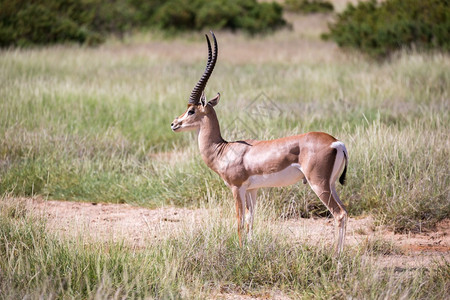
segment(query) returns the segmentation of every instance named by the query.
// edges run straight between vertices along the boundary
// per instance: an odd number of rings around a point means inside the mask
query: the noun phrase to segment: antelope
[[[231,190],[235,201],[238,229],[239,244],[242,248],[242,237],[243,231],[250,243],[251,240],[258,188],[287,186],[302,180],[310,185],[312,189],[333,215],[337,234],[337,244],[335,250],[338,255],[342,252],[345,237],[347,218],[347,212],[335,189],[335,182],[340,174],[339,181],[343,186],[345,182],[348,160],[348,154],[344,144],[329,134],[322,132],[311,132],[267,141],[251,140],[244,140],[228,142],[222,138],[218,119],[214,107],[219,103],[220,93],[207,102],[204,91],[207,82],[214,69],[218,55],[218,47],[215,35],[211,30],[215,50],[212,52],[210,38],[205,34],[208,48],[208,58],[205,71],[191,92],[186,111],[174,120],[171,124],[171,128],[174,132],[191,131],[196,130],[198,134],[198,144],[201,156],[207,166],[219,175]]]

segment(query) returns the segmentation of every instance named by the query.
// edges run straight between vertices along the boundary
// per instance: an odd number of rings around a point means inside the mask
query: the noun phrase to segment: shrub
[[[255,0],[236,0],[232,1],[216,0],[198,0],[194,1],[180,0],[151,0],[147,1],[139,0],[111,0],[106,2],[99,0],[38,0],[34,1],[18,0],[7,1],[0,0],[0,46],[23,46],[33,44],[48,44],[69,41],[93,44],[101,42],[105,34],[112,34],[121,35],[135,28],[143,28],[154,27],[171,32],[178,31],[225,28],[233,30],[240,29],[251,33],[266,32],[285,25],[285,21],[282,17],[282,7],[275,3],[260,3]]]
[[[322,12],[326,13],[331,12],[335,9],[334,8],[333,4],[327,1],[323,0],[286,0],[284,4],[285,9],[293,12],[308,13],[318,13]]]
[[[246,7],[242,14],[238,15],[237,20],[236,18],[235,28],[241,28],[246,31],[253,34],[260,32],[266,32],[286,25],[286,23],[282,17],[282,8],[279,4],[275,3],[269,3],[265,2],[261,3],[257,3],[256,1],[245,1],[250,3],[248,4],[254,3],[254,5]]]
[[[252,34],[270,31],[286,25],[286,21],[282,18],[282,7],[276,3],[260,3],[255,0],[236,0],[232,1],[216,0],[199,0],[195,1],[179,0],[172,0],[166,2],[157,9],[153,17],[153,22],[155,26],[161,29],[172,31],[199,30],[206,28],[235,30],[240,29]]]
[[[112,33],[117,35],[121,35],[125,32],[130,30],[135,27],[140,26],[140,22],[137,18],[137,12],[135,7],[127,0],[113,0],[105,1],[98,0],[94,1],[86,2],[85,9],[88,13],[87,21],[87,25],[94,30],[102,34]]]
[[[196,28],[204,28],[208,27],[213,28],[226,28],[234,30],[237,29],[236,19],[245,12],[245,8],[236,1],[231,1],[228,3],[224,0],[217,0],[213,1],[205,2],[198,7],[196,14]]]
[[[102,41],[101,36],[94,31],[90,30],[88,26],[92,16],[86,11],[86,7],[80,0],[64,0],[60,1],[48,0],[38,0],[33,2],[22,0],[14,1],[0,1],[0,46],[4,47],[9,45],[18,46],[24,46],[32,44],[48,44],[60,42],[71,41],[82,43],[97,43]]]
[[[195,29],[195,11],[193,7],[188,0],[172,0],[166,2],[158,8],[153,18],[155,25],[161,29],[164,29],[172,31],[183,30],[191,30]]]
[[[423,49],[440,49],[446,51],[450,50],[450,7],[447,0],[431,0],[427,1],[415,0],[389,0],[379,3],[374,0],[366,2],[361,2],[356,6],[349,4],[344,12],[338,14],[336,22],[329,25],[330,32],[322,37],[334,40],[341,47],[355,48],[376,57],[383,57],[398,49],[415,47]]]
[[[81,28],[66,14],[61,13],[56,10],[54,6],[50,5],[44,1],[37,1],[33,3],[29,3],[26,1],[4,1],[0,3],[0,46],[38,44],[45,44],[69,40],[83,42],[89,37],[89,32]]]

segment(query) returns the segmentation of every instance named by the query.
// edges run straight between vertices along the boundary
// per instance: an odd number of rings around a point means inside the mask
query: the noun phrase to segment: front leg
[[[256,201],[257,189],[253,189],[251,190],[247,190],[246,195],[246,207],[247,209],[245,219],[246,219],[247,227],[247,237],[249,241],[251,243],[253,227],[254,215],[256,207]]]
[[[231,188],[235,202],[238,226],[238,229],[239,243],[242,248],[242,233],[244,229],[245,221],[245,215],[246,199],[245,194],[246,196],[246,188],[242,186],[238,187],[239,186],[232,186]]]

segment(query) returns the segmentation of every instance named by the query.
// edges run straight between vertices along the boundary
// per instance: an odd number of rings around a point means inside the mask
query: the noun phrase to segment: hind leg
[[[346,230],[347,216],[347,212],[345,207],[340,200],[335,189],[334,184],[330,185],[328,181],[319,184],[309,181],[310,185],[316,194],[325,205],[329,209],[333,216],[335,221],[335,226],[337,230],[337,240],[336,251],[339,256],[343,249]]]
[[[347,212],[345,207],[339,198],[335,188],[335,183],[339,175],[342,171],[345,165],[345,153],[340,149],[334,149],[325,153],[324,153],[320,160],[313,160],[311,163],[304,166],[304,173],[312,189],[333,215],[335,221],[337,242],[336,249],[338,255],[342,252],[345,238],[347,218]]]
[[[339,198],[335,188],[335,183],[331,184],[331,190],[333,197],[338,204],[341,210],[341,213],[336,217],[335,218],[337,224],[335,225],[337,226],[339,230],[338,241],[338,247],[337,251],[339,255],[343,250],[346,231],[348,216],[347,211],[345,206]]]
[[[340,254],[343,250],[347,224],[348,216],[347,211],[345,206],[340,199],[336,191],[335,183],[339,175],[344,168],[345,164],[345,156],[343,152],[336,151],[337,153],[330,182],[330,187],[332,195],[337,204],[339,205],[341,213],[335,218],[336,222],[336,226],[339,230],[337,247],[338,245],[337,253]]]

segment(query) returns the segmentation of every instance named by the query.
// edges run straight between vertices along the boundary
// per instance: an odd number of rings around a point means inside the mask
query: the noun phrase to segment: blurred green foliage
[[[230,1],[222,0],[196,0],[192,1],[184,0],[155,1],[145,2],[138,0],[131,0],[132,5],[140,12],[137,18],[140,24],[165,30],[170,32],[194,30],[200,30],[205,28],[212,29],[219,29],[242,30],[252,34],[271,31],[284,26],[287,22],[283,19],[282,12],[282,6],[277,3],[272,3],[266,2],[260,3],[255,0],[234,0]]]
[[[78,0],[63,0],[59,1],[51,0],[39,0],[35,1],[19,0],[10,1],[8,0],[2,0],[0,3],[0,46],[4,47],[9,45],[24,46],[31,44],[45,44],[68,41],[89,42],[95,43],[101,41],[100,35],[93,31],[89,30],[89,25],[94,15],[92,11],[86,11],[86,5]]]
[[[415,47],[421,49],[440,49],[446,51],[450,51],[450,2],[446,0],[387,0],[379,3],[375,0],[371,0],[367,2],[361,2],[356,5],[349,4],[345,11],[337,15],[337,21],[329,25],[330,33],[323,36],[325,39],[329,38],[335,41],[339,46],[344,47],[356,48],[374,57],[384,57],[399,49]]]
[[[284,5],[285,9],[289,11],[303,13],[324,13],[333,12],[334,8],[333,4],[328,1],[324,0],[285,0]]]
[[[33,44],[47,44],[71,41],[89,44],[97,44],[103,42],[105,34],[115,34],[120,36],[126,32],[136,28],[156,28],[171,32],[207,29],[221,29],[242,30],[253,34],[263,32],[267,32],[286,25],[286,21],[282,18],[282,7],[276,3],[260,3],[255,0],[235,0],[231,1],[219,0],[171,0],[167,1],[155,0],[144,1],[140,0],[37,0],[33,1],[21,0],[0,0],[0,46],[25,46]]]

